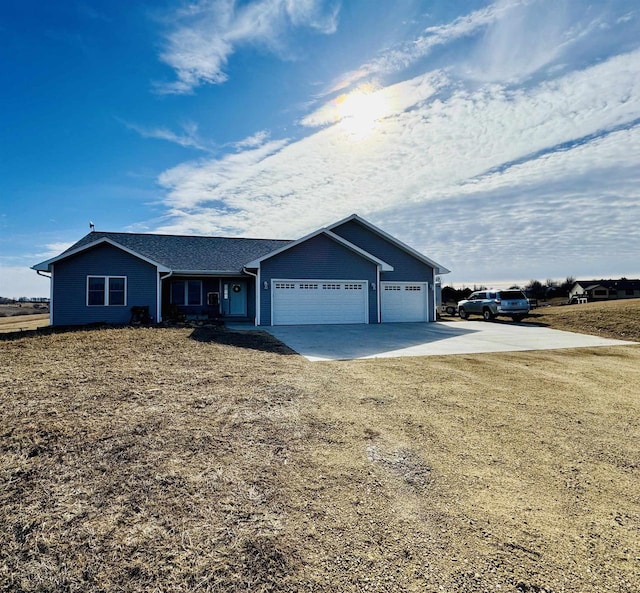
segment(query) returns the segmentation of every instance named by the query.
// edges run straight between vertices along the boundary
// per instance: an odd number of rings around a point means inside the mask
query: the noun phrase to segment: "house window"
[[[110,277],[108,280],[109,287],[108,294],[108,304],[111,306],[124,306],[126,301],[125,288],[125,277]]]
[[[87,306],[126,306],[126,277],[122,276],[87,276]]]
[[[185,305],[198,306],[202,305],[202,281],[198,280],[177,280],[172,282],[171,287],[171,303],[177,305]]]
[[[595,289],[594,291],[594,295],[599,296],[606,296],[607,294],[607,290],[605,289]]]

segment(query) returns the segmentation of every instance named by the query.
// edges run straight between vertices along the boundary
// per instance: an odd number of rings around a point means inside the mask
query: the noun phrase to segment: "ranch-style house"
[[[427,322],[436,320],[436,275],[447,274],[449,270],[355,214],[294,241],[258,239],[105,232],[92,231],[58,256],[33,266],[39,274],[50,276],[51,324],[55,326],[78,325],[103,322],[117,324],[129,323],[132,311],[144,310],[154,323],[173,316],[196,319],[213,318],[252,322],[256,325],[349,324],[395,322]]]
[[[598,280],[579,280],[574,283],[569,292],[569,300],[581,298],[590,301],[613,300],[631,298],[640,298],[640,279],[632,279],[622,278],[617,280],[610,279],[606,280],[602,279]]]

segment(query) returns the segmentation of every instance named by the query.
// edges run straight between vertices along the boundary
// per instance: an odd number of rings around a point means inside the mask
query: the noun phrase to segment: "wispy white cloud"
[[[332,126],[292,144],[271,142],[259,150],[182,165],[166,173],[160,180],[163,185],[178,172],[184,183],[170,184],[169,200],[173,202],[178,188],[189,189],[179,193],[182,205],[191,206],[213,199],[230,203],[240,195],[254,200],[278,201],[276,192],[280,190],[283,196],[301,195],[303,200],[315,186],[326,188],[327,199],[339,183],[366,184],[368,197],[383,194],[386,200],[420,199],[438,190],[472,178],[504,163],[519,159],[550,146],[554,146],[640,118],[640,103],[628,98],[640,96],[640,79],[633,74],[640,63],[640,51],[618,57],[529,90],[507,90],[499,86],[484,87],[474,91],[455,90],[444,100],[437,99],[422,103],[433,83],[433,74],[424,75],[400,84],[405,108],[381,121],[375,135],[355,146],[338,126]],[[355,200],[351,192],[339,192],[338,200],[347,202]],[[398,180],[396,172],[400,170],[411,173]]]
[[[207,206],[209,203],[226,204],[226,208],[232,208],[225,196],[231,194],[237,188],[265,167],[265,162],[270,156],[279,151],[287,144],[287,140],[268,142],[259,147],[237,153],[228,154],[218,159],[205,159],[195,162],[184,163],[165,172],[159,178],[160,185],[168,191],[166,201],[171,208],[178,209]]]
[[[429,73],[380,91],[402,98],[402,102],[377,123],[374,132],[363,140],[353,140],[340,125],[330,125],[296,142],[269,142],[260,148],[224,157],[187,163],[163,173],[158,182],[166,190],[169,219],[160,229],[169,232],[195,232],[292,238],[357,210],[449,266],[471,273],[470,263],[484,257],[475,238],[491,245],[495,260],[492,278],[509,271],[511,277],[520,277],[515,267],[530,266],[531,242],[545,247],[537,252],[546,262],[556,252],[579,263],[584,243],[576,237],[587,231],[601,255],[620,250],[611,228],[629,226],[640,219],[640,198],[635,156],[640,146],[640,80],[635,74],[640,66],[640,51],[634,51],[524,90],[493,84],[471,90],[462,88],[442,73]],[[631,252],[637,253],[640,245],[630,241],[620,262],[631,265]],[[319,111],[307,123],[314,125],[327,124],[328,118]]]
[[[50,258],[54,257],[69,248],[74,242],[56,242],[54,243],[50,243],[46,245],[46,251],[38,255],[38,257]]]
[[[437,47],[447,45],[458,40],[473,36],[484,30],[490,25],[504,18],[507,13],[523,4],[528,4],[527,0],[509,0],[509,1],[497,3],[456,18],[452,22],[426,28],[421,34],[414,39],[402,43],[385,51],[375,58],[364,64],[357,69],[344,74],[332,83],[326,94],[331,94],[345,89],[365,79],[375,79],[385,75],[402,71],[427,56]]]
[[[545,277],[554,268],[557,276],[640,274],[640,236],[631,232],[640,223],[640,175],[633,156],[640,148],[640,126],[624,129],[572,149],[550,153],[501,172],[497,172],[444,189],[431,197],[426,210],[424,203],[397,204],[385,211],[374,213],[373,220],[387,225],[390,231],[410,236],[418,248],[428,251],[440,248],[454,269],[451,279],[472,281],[490,278],[499,279],[519,278],[525,269],[531,277]],[[425,218],[438,224],[425,224]]]
[[[43,261],[58,255],[70,247],[75,242],[63,241],[40,245],[40,250],[36,252],[22,253],[18,254],[0,255],[0,260],[7,265],[12,265],[17,264],[30,266],[35,262]]]
[[[488,22],[482,35],[476,38],[469,52],[469,58],[458,68],[459,72],[476,80],[511,83],[525,80],[534,73],[541,71],[547,76],[560,72],[578,57],[583,63],[609,56],[602,53],[606,48],[610,28],[618,19],[611,11],[608,2],[597,5],[586,5],[568,0],[532,0],[515,3],[508,0],[500,0],[494,7],[501,12],[501,17]],[[617,33],[621,42],[631,27],[618,26]]]
[[[627,51],[637,46],[637,31],[638,11],[630,11],[621,17],[612,8],[610,2],[587,5],[569,0],[498,0],[488,6],[458,17],[449,23],[428,27],[413,39],[400,43],[354,70],[343,74],[330,85],[325,94],[328,95],[345,90],[366,80],[379,80],[385,76],[401,72],[430,56],[438,49],[451,47],[460,42],[465,44],[462,53],[468,57],[448,64],[456,76],[484,81],[505,82],[521,81],[543,68],[547,74],[560,73],[567,66],[562,60],[569,53],[584,60],[584,64],[603,57],[597,53],[610,46]],[[610,32],[614,27],[617,31],[613,39]]]
[[[293,27],[307,27],[323,34],[331,34],[336,30],[339,7],[337,3],[327,6],[323,0],[257,0],[241,5],[233,0],[200,0],[177,12],[172,19],[177,23],[167,35],[165,47],[160,56],[161,60],[175,70],[177,81],[157,85],[157,90],[162,93],[175,94],[191,93],[195,88],[203,84],[220,84],[227,80],[225,69],[231,55],[240,47],[248,45],[258,46],[282,57],[292,58],[294,54],[286,54],[286,32]]]
[[[256,148],[264,144],[268,140],[270,136],[270,132],[266,130],[261,130],[250,136],[239,141],[234,143],[234,147],[239,150],[251,149]]]
[[[148,127],[120,120],[127,128],[134,131],[144,138],[157,139],[167,141],[181,146],[187,148],[193,148],[202,151],[211,152],[213,146],[200,137],[198,131],[198,126],[192,122],[188,122],[184,124],[182,133],[177,133],[165,127]]]

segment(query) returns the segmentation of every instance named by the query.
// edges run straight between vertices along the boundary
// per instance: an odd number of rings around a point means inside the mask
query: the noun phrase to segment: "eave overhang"
[[[103,244],[108,244],[150,264],[156,267],[159,272],[171,272],[170,268],[120,244],[106,237],[104,237],[93,242],[81,246],[70,251],[66,251],[55,257],[35,265],[30,268],[36,271],[51,271],[51,265],[58,262]]]

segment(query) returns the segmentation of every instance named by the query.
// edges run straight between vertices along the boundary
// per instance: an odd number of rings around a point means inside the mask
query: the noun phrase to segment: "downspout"
[[[259,267],[257,273],[253,273],[247,270],[243,265],[242,272],[253,277],[255,282],[254,282],[256,298],[256,305],[255,320],[254,324],[259,327],[260,321],[260,296],[259,273]]]
[[[158,274],[159,280],[158,279],[157,296],[157,321],[158,323],[162,322],[162,307],[161,299],[162,291],[162,282],[166,279],[170,278],[174,274],[172,269],[168,274],[163,277]]]
[[[432,276],[432,321],[436,322],[438,319],[437,315],[438,315],[437,301],[436,276],[436,271],[437,270],[433,269]]]
[[[50,280],[50,286],[49,309],[49,322],[50,326],[53,326],[53,272],[49,276],[41,270],[36,270],[37,274]],[[52,266],[54,265],[50,264]]]
[[[378,264],[376,268],[376,288],[377,296],[376,294],[377,304],[377,316],[378,324],[382,323],[381,314],[381,297],[380,290],[381,292],[380,277],[380,265]]]

